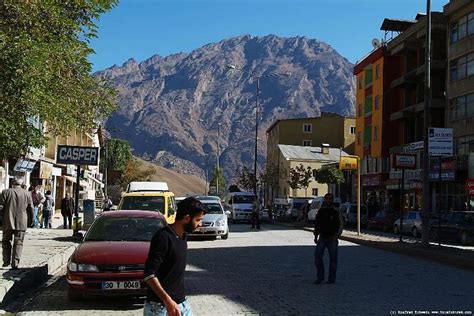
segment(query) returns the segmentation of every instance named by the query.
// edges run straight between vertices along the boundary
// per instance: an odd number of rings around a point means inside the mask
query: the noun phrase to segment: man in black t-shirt
[[[184,292],[184,276],[186,264],[187,242],[187,238],[186,233],[191,233],[202,224],[202,220],[205,212],[205,207],[201,202],[194,198],[190,197],[185,199],[179,203],[175,222],[158,231],[153,237],[151,241],[148,257],[145,264],[144,279],[148,285],[148,290],[147,297],[144,308],[144,315],[192,315],[191,309]]]
[[[317,278],[314,284],[320,284],[324,279],[324,271],[323,256],[326,247],[328,249],[330,266],[329,264],[329,274],[327,284],[335,284],[337,267],[337,257],[338,239],[342,233],[343,227],[343,223],[342,216],[338,209],[334,206],[333,202],[334,198],[332,193],[327,193],[324,197],[324,203],[318,211],[315,219],[314,238],[314,242],[317,244],[315,252],[315,263],[317,271]]]

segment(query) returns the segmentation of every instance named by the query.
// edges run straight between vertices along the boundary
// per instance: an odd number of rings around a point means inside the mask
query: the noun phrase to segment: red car
[[[147,288],[143,279],[144,267],[152,237],[160,229],[166,225],[166,220],[159,212],[147,211],[122,211],[118,212],[105,212],[100,216],[96,218],[86,234],[83,242],[70,257],[67,267],[68,297],[71,301],[78,300],[84,295],[134,295],[138,296],[146,294]]]
[[[384,231],[384,232],[391,231],[394,223],[395,222],[395,218],[384,211],[380,211],[375,214],[375,216],[367,219],[367,229],[376,229]]]

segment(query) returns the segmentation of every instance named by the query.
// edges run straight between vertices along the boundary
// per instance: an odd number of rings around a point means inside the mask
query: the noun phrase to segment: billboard
[[[453,128],[428,128],[428,135],[429,139],[428,146],[429,156],[453,156]]]
[[[97,166],[99,161],[99,147],[86,147],[76,146],[58,145],[57,150],[56,163],[59,164],[85,165],[93,165]]]

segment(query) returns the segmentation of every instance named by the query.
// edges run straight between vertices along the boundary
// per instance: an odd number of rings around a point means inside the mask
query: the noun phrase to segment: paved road
[[[264,226],[262,231],[251,231],[247,225],[233,225],[229,240],[201,241],[189,241],[187,277],[187,290],[195,315],[245,315],[249,314],[280,315],[388,315],[393,311],[474,311],[474,272],[462,270],[345,242],[340,242],[338,279],[335,285],[314,285],[313,245],[311,233],[277,226]],[[23,306],[21,315],[118,315],[142,315],[142,300],[106,299],[91,299],[77,303],[68,303],[65,293],[66,285],[64,277],[60,277]],[[19,304],[9,310],[17,312]]]

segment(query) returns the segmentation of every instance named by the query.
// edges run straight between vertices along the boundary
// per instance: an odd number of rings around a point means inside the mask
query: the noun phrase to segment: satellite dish
[[[381,46],[381,43],[379,39],[375,38],[372,40],[372,46],[375,48],[377,48]]]

